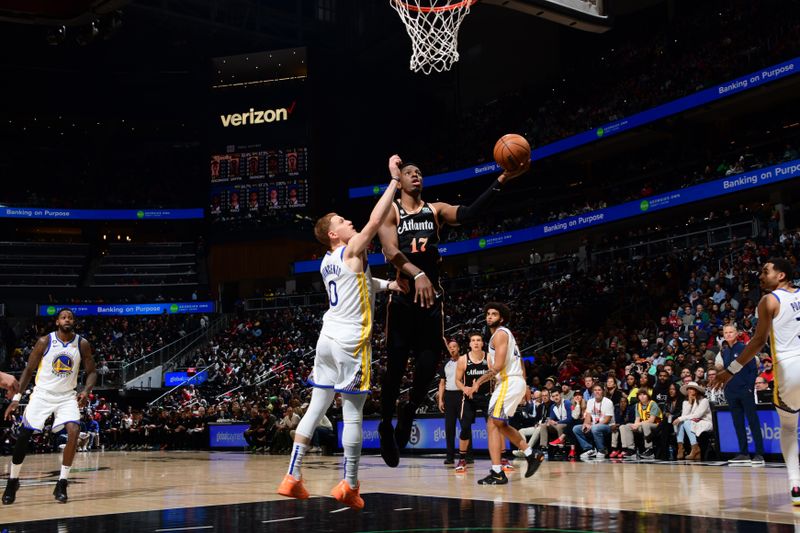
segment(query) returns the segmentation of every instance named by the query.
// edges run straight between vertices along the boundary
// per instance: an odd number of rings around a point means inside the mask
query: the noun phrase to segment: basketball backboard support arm
[[[485,3],[496,5],[538,17],[574,28],[579,30],[597,33],[604,33],[612,28],[612,20],[607,11],[607,0],[481,0]]]

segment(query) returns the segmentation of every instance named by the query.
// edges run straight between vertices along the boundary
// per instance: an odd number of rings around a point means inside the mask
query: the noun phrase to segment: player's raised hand
[[[395,155],[390,156],[388,164],[390,175],[393,177],[399,177],[401,172],[400,169],[400,165],[402,165],[402,160],[399,155]]]
[[[427,308],[432,307],[435,301],[435,293],[432,284],[426,275],[423,275],[415,280],[415,293],[414,302],[419,303],[422,307]]]
[[[404,294],[409,292],[410,286],[408,280],[404,278],[398,278],[390,282],[388,286],[388,290],[397,292],[404,293]]]
[[[530,168],[531,163],[529,159],[528,161],[519,168],[513,171],[506,170],[498,177],[498,181],[502,184],[504,184],[508,181],[517,177],[527,172]]]
[[[20,386],[18,380],[13,376],[4,372],[0,372],[0,388],[6,389],[7,393],[7,398],[10,399],[20,390]]]

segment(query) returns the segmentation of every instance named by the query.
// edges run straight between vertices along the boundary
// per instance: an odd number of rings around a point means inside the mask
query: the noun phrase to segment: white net
[[[460,58],[457,49],[457,40],[459,27],[464,18],[470,11],[471,5],[477,0],[410,0],[406,2],[399,0],[389,0],[392,6],[402,19],[412,43],[412,53],[410,61],[410,69],[416,72],[421,71],[429,75],[432,71],[441,72],[448,69]]]

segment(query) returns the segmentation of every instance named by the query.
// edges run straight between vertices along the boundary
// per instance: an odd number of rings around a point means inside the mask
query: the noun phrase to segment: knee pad
[[[471,435],[471,427],[462,427],[459,435],[459,439],[465,441],[470,439]]]

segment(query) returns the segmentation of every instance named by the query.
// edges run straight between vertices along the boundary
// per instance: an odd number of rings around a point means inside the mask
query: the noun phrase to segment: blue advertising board
[[[774,65],[724,83],[649,109],[630,116],[557,141],[534,149],[531,158],[534,162],[635,128],[763,85],[771,82],[791,76],[800,72],[800,57]],[[493,162],[460,170],[425,177],[424,184],[428,187],[470,179],[488,174],[501,173],[499,167]],[[371,197],[381,194],[386,188],[385,184],[350,188],[349,198]]]
[[[781,454],[780,443],[780,423],[779,416],[774,407],[757,409],[760,430],[762,434],[765,454]],[[731,412],[726,409],[717,409],[715,413],[715,429],[717,433],[717,440],[721,453],[734,454],[739,454],[738,441],[733,423]],[[749,425],[745,423],[749,453],[755,453],[754,443]]]
[[[243,436],[244,431],[249,428],[249,424],[217,424],[211,423],[209,426],[209,448],[245,448],[247,444]]]
[[[196,302],[168,302],[133,304],[129,303],[115,304],[93,304],[89,305],[79,304],[74,305],[68,304],[61,305],[55,304],[41,304],[37,306],[37,316],[55,316],[59,309],[67,307],[72,310],[76,316],[122,316],[145,315],[176,314],[211,313],[215,312],[215,303],[212,301]]]
[[[445,417],[415,418],[407,449],[422,450],[446,450]],[[380,419],[364,419],[362,424],[363,438],[362,449],[378,449],[380,445],[378,426]],[[486,421],[481,417],[477,417],[475,422],[472,426],[472,435],[473,449],[480,450],[488,449],[488,442],[486,428]],[[343,423],[340,419],[337,423],[337,433],[338,447],[342,450],[342,440]],[[458,433],[457,429],[456,438]]]
[[[765,186],[800,177],[800,159],[755,170],[633,201],[535,226],[473,239],[439,245],[440,254],[444,256],[478,252],[487,249],[523,243],[545,238],[573,231],[585,229],[616,221],[758,187]],[[294,262],[294,273],[318,272],[321,261],[320,260]],[[369,254],[369,264],[375,266],[386,264],[383,254]]]
[[[165,387],[179,386],[185,384],[191,384],[198,385],[204,383],[208,378],[207,371],[204,370],[190,377],[187,372],[168,372],[164,374],[164,383]]]
[[[203,208],[179,209],[143,209],[101,210],[74,209],[62,208],[19,207],[0,207],[0,218],[33,219],[60,220],[168,220],[201,219],[205,216]]]

